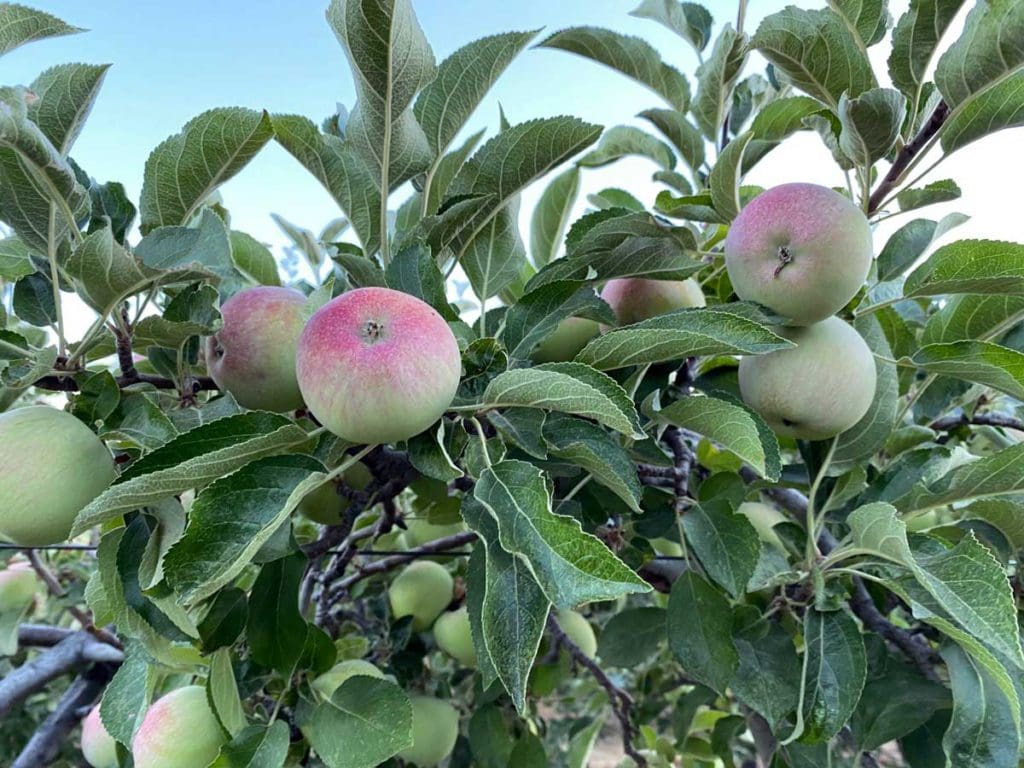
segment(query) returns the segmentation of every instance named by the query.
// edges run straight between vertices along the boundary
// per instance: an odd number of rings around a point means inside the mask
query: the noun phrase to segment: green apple
[[[92,768],[118,768],[118,764],[115,740],[110,735],[103,724],[100,717],[100,707],[97,703],[83,720],[82,725],[81,747],[84,759]]]
[[[784,545],[782,541],[774,530],[774,526],[787,520],[786,516],[774,507],[760,502],[751,501],[740,504],[736,511],[740,514],[746,516],[757,532],[762,541],[779,549],[785,551]]]
[[[534,351],[531,357],[534,363],[562,362],[571,361],[590,340],[597,336],[600,330],[599,324],[586,318],[570,317],[561,321],[554,331],[541,342]]]
[[[423,518],[406,518],[406,524],[407,528],[404,535],[406,546],[414,548],[435,540],[456,534],[467,530],[465,523],[461,521],[449,524],[434,524]]]
[[[388,590],[389,601],[395,618],[413,616],[412,627],[418,631],[428,629],[453,599],[454,584],[450,573],[439,563],[426,560],[418,560],[405,567],[391,584]]]
[[[383,679],[384,675],[379,668],[367,661],[360,659],[349,659],[338,663],[329,670],[313,680],[312,687],[326,700],[330,699],[334,692],[346,681],[352,676],[361,675]]]
[[[27,562],[17,561],[9,563],[7,567],[0,571],[0,614],[16,612],[20,613],[31,604],[35,596],[37,587],[37,578],[35,573]]]
[[[458,736],[458,711],[449,703],[436,698],[418,695],[409,697],[412,707],[412,734],[413,744],[397,754],[400,758],[421,768],[433,768],[446,758],[452,751]]]
[[[597,652],[597,640],[591,624],[578,612],[562,609],[557,612],[557,622],[568,638],[589,658],[593,659]]]
[[[433,631],[438,647],[466,667],[475,668],[477,664],[477,657],[473,643],[467,607],[464,605],[456,610],[444,613],[434,622]]]
[[[208,702],[204,687],[193,685],[180,688],[162,697],[149,707],[132,741],[132,753],[135,768],[195,768],[209,765],[214,759],[227,738]]]
[[[337,485],[332,481],[328,481],[308,494],[300,501],[297,511],[306,518],[325,525],[335,525],[339,523],[343,514],[350,506],[350,500],[338,492]],[[373,480],[372,472],[361,462],[357,462],[345,471],[342,477],[347,486],[355,490],[364,490]]]
[[[632,277],[609,280],[602,291],[601,296],[610,305],[620,325],[628,325],[679,309],[705,307],[706,300],[700,285],[691,278],[682,281],[658,280]]]

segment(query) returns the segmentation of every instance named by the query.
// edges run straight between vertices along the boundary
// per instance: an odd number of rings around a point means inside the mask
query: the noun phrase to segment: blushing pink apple
[[[306,319],[304,312],[306,297],[294,289],[272,286],[262,286],[244,290],[229,298],[222,306],[223,328],[207,339],[205,351],[208,371],[219,387],[231,393],[242,406],[252,409],[282,412],[294,410],[302,406],[302,398],[295,375],[295,349]]]
[[[608,303],[621,325],[628,325],[679,309],[706,306],[706,300],[699,284],[693,279],[678,281],[649,279],[632,277],[608,280],[600,296]]]
[[[356,443],[386,443],[404,440],[423,431],[440,418],[455,396],[461,372],[461,357],[456,338],[441,315],[423,301],[408,294],[386,288],[372,287],[352,290],[332,300],[313,315],[300,337],[296,362],[297,379],[306,404],[315,417],[334,434]]]
[[[82,725],[81,747],[84,759],[93,768],[118,768],[116,742],[103,725],[100,715],[100,705],[96,704],[83,720]]]
[[[132,742],[132,753],[135,768],[194,768],[208,765],[217,755],[221,746],[228,740],[209,704],[204,687],[193,685],[183,687],[168,693],[150,706]]]
[[[803,183],[789,183],[772,188],[755,197],[732,223],[725,242],[725,262],[732,285],[739,298],[759,303],[788,319],[793,325],[806,325],[820,321],[836,313],[854,297],[865,281],[872,261],[872,237],[869,224],[863,212],[846,197],[826,187]]]

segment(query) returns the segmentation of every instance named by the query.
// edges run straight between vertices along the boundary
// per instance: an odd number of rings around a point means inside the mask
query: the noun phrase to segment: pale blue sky
[[[151,149],[195,115],[211,107],[237,105],[306,115],[319,122],[339,101],[351,107],[355,96],[345,57],[324,18],[327,0],[183,0],[179,2],[126,0],[22,0],[92,31],[28,45],[0,59],[0,83],[29,83],[44,67],[63,62],[113,63],[92,116],[72,155],[97,180],[120,180],[137,201],[145,161]],[[512,121],[569,113],[606,126],[627,122],[643,125],[633,117],[641,110],[660,105],[658,98],[640,86],[593,63],[565,52],[527,49],[510,67],[472,120],[467,132],[485,126],[493,136],[499,100]],[[640,0],[414,0],[417,14],[439,61],[468,40],[502,31],[544,27],[546,33],[571,25],[598,25],[647,38],[672,63],[691,76],[697,64],[695,55],[681,40],[655,23],[627,15]],[[244,171],[221,190],[236,227],[274,245],[284,240],[269,216],[273,211],[315,231],[339,213],[333,201],[291,157],[272,142]],[[943,165],[933,178],[957,177],[966,195],[956,207],[974,218],[953,235],[1024,240],[1017,202],[1010,198],[1011,179],[1006,157],[1019,157],[1020,131],[1006,132],[960,152]],[[795,179],[838,185],[842,180],[817,138],[806,133],[791,140],[759,164],[749,181],[766,186]],[[625,187],[650,203],[657,188],[649,182],[654,166],[645,160],[634,160],[584,174],[585,192],[613,185]],[[812,7],[823,6],[825,0],[751,0],[747,30],[753,31],[761,17],[790,4]],[[706,3],[718,23],[735,18],[735,1],[712,0]],[[522,221],[525,226],[541,185],[524,195]],[[876,250],[893,227],[904,222],[902,216],[876,233]],[[883,63],[887,54],[885,44],[872,48],[872,58]],[[905,10],[907,0],[892,0],[889,8],[897,16]],[[938,217],[953,206],[936,207],[923,215]]]

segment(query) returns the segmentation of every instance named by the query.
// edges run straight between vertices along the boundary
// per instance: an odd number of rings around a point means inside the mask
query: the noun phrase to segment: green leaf
[[[262,666],[271,668],[287,676],[292,675],[305,647],[307,625],[299,610],[299,588],[308,563],[306,557],[300,553],[295,553],[263,565],[250,593],[246,636],[252,659]]]
[[[711,37],[713,19],[710,13],[702,6],[696,3],[673,0],[642,0],[641,4],[629,14],[633,16],[658,22],[677,34],[692,45],[695,51],[699,53],[703,51]]]
[[[646,606],[645,607],[629,608],[612,616],[601,632],[598,649],[598,654],[603,664],[627,668],[633,668],[653,658],[667,638],[666,625],[666,610],[660,607]]]
[[[535,579],[527,562],[503,549],[499,541],[499,526],[488,510],[476,499],[468,497],[463,499],[461,510],[466,523],[480,535],[485,555],[485,571],[483,583],[471,583],[473,587],[483,587],[483,594],[475,596],[469,603],[470,614],[476,613],[480,620],[481,638],[486,654],[477,654],[489,658],[497,676],[511,697],[518,711],[525,711],[529,677],[547,621],[550,602]]]
[[[452,309],[446,297],[444,280],[429,249],[420,243],[406,248],[397,253],[387,267],[384,277],[388,287],[407,293],[421,299],[435,309],[448,320],[458,320],[458,315]]]
[[[685,114],[673,109],[649,109],[637,115],[651,122],[673,145],[690,168],[692,172],[696,173],[704,163],[705,155],[705,148],[704,139],[696,127],[686,118]]]
[[[233,261],[236,267],[258,285],[278,286],[281,284],[276,262],[269,248],[250,235],[241,231],[231,230],[229,234]]]
[[[848,98],[845,93],[839,97],[838,114],[842,127],[839,139],[840,148],[858,167],[867,168],[886,156],[892,148],[900,134],[907,112],[906,97],[897,90],[886,88],[876,88],[865,91],[856,98]]]
[[[713,309],[685,309],[668,313],[628,326],[612,330],[593,340],[578,354],[576,360],[602,370],[610,370],[635,365],[679,360],[689,356],[699,356],[723,354],[762,354],[789,347],[791,344],[757,322],[728,311]]]
[[[217,108],[203,113],[189,121],[180,132],[170,137],[156,147],[147,159],[140,201],[141,222],[140,229],[144,235],[157,227],[186,224],[219,186],[239,172],[273,136],[274,130],[268,113],[240,108]]]
[[[965,0],[911,0],[909,8],[899,20],[892,34],[892,49],[888,61],[888,70],[893,83],[909,98],[911,117],[921,108],[920,97],[925,77],[940,40],[963,4]]]
[[[1020,743],[1019,726],[1004,695],[988,672],[956,645],[949,645],[941,653],[946,663],[953,693],[953,711],[949,726],[943,739],[943,746],[950,765],[966,768],[1013,768],[1017,763]]]
[[[909,275],[904,285],[904,294],[908,297],[941,295],[955,293],[1002,294],[1024,295],[1024,245],[990,240],[962,240],[939,248],[922,264]]]
[[[483,471],[475,486],[474,495],[497,521],[501,547],[526,563],[550,601],[559,608],[572,608],[580,604],[650,591],[650,587],[619,559],[597,538],[582,531],[580,523],[572,517],[552,513],[550,496],[543,474],[533,464],[507,459]]]
[[[103,429],[100,436],[105,439],[122,440],[136,445],[146,450],[153,450],[165,444],[177,435],[179,431],[170,419],[151,398],[141,393],[123,395],[117,408],[104,422]]]
[[[796,87],[837,110],[841,94],[846,93],[849,98],[854,98],[877,85],[870,63],[865,52],[841,16],[831,10],[806,10],[792,7],[768,16],[762,21],[752,41],[753,46],[789,78]]]
[[[314,710],[308,723],[308,737],[314,750],[329,768],[373,768],[412,744],[413,713],[408,695],[393,682],[364,675],[355,675],[344,682],[333,694],[330,702],[323,703]]]
[[[287,417],[263,412],[247,412],[205,424],[182,434],[140,459],[111,486],[82,510],[76,519],[74,535],[120,514],[192,488],[201,487],[261,457],[285,452],[308,439],[307,433]]]
[[[56,327],[57,315],[51,282],[47,275],[41,272],[34,272],[16,283],[12,296],[12,308],[20,320],[38,327],[52,326]]]
[[[898,500],[897,505],[904,513],[926,510],[957,502],[1012,494],[1024,490],[1024,444],[1018,444],[958,467],[930,483],[918,485],[912,492]]]
[[[413,111],[426,136],[428,144],[435,158],[442,156],[486,94],[512,61],[537,34],[537,30],[522,32],[512,32],[485,37],[474,41],[455,51],[437,67],[436,77],[424,87],[416,100]]]
[[[967,221],[968,217],[962,214],[952,213],[944,217],[938,222],[925,219],[915,219],[904,225],[889,238],[878,257],[878,280],[882,282],[894,279],[901,275],[920,258],[936,240],[955,227]]]
[[[248,726],[237,734],[229,743],[222,746],[217,758],[208,768],[280,768],[285,762],[289,744],[289,728],[284,720],[277,719],[268,726]]]
[[[506,312],[502,338],[513,360],[527,360],[536,346],[554,332],[561,322],[571,316],[585,315],[610,323],[614,322],[614,317],[607,306],[594,292],[592,288],[577,281],[564,281],[549,283],[527,293]]]
[[[898,516],[897,510],[892,505],[882,502],[876,502],[862,506],[851,512],[847,519],[851,532],[854,547],[869,550],[894,562],[909,566],[913,566],[913,557],[908,544],[905,524]]]
[[[694,195],[676,196],[667,191],[662,191],[656,196],[655,207],[656,211],[666,216],[689,221],[722,224],[726,223],[722,215],[714,208],[712,195],[704,193]]]
[[[5,54],[24,44],[51,37],[75,34],[86,30],[68,24],[62,20],[48,13],[14,3],[0,3],[0,56]]]
[[[739,667],[739,657],[732,642],[732,612],[727,598],[694,571],[685,571],[673,584],[666,615],[669,646],[688,676],[722,693],[726,691]]]
[[[607,129],[596,147],[577,160],[576,164],[581,167],[596,168],[605,166],[631,155],[645,157],[666,170],[675,166],[675,156],[668,145],[644,131],[633,126],[621,125]]]
[[[725,221],[732,221],[740,212],[740,185],[744,153],[752,138],[752,134],[748,132],[732,140],[720,154],[709,177],[709,184],[713,206]]]
[[[663,98],[668,105],[682,112],[687,111],[690,94],[688,81],[677,69],[663,62],[656,49],[640,38],[625,35],[599,27],[573,27],[555,33],[540,43],[538,47],[556,48],[574,53],[607,66],[646,86]]]
[[[871,751],[910,733],[925,724],[939,710],[948,709],[951,703],[948,689],[939,684],[923,678],[917,670],[897,662],[891,657],[886,660],[885,669],[878,669],[874,677],[870,676],[850,725],[857,748],[863,751]]]
[[[428,430],[407,440],[407,448],[410,461],[417,470],[428,477],[445,482],[457,479],[465,476],[465,472],[454,462],[449,452],[445,439],[445,421],[441,420],[436,431],[432,432]]]
[[[701,434],[750,465],[760,476],[765,477],[767,472],[766,453],[755,421],[746,408],[728,401],[715,398],[692,395],[680,399],[655,412],[654,416],[658,421],[682,427]]]
[[[856,32],[858,37],[865,47],[873,45],[881,41],[885,34],[889,23],[887,0],[829,0],[829,6],[837,13],[844,18],[847,22]]]
[[[208,653],[231,646],[243,631],[247,621],[247,596],[243,590],[234,587],[230,587],[217,592],[206,614],[197,626],[204,651]]]
[[[1014,0],[988,0],[977,4],[968,15],[961,36],[940,57],[936,66],[935,83],[947,104],[954,110],[985,89],[1006,79],[1024,64],[1024,46],[1020,43],[1024,34],[1024,7]]]
[[[208,285],[192,284],[178,293],[165,309],[163,315],[152,315],[142,319],[135,328],[135,342],[141,349],[154,346],[177,349],[192,337],[212,335],[222,327],[222,318],[216,305],[218,297],[217,290],[212,286]]]
[[[547,415],[544,411],[530,408],[509,408],[501,411],[495,411],[488,414],[488,419],[505,441],[538,459],[547,459],[547,448],[544,442],[542,432]]]
[[[850,718],[859,701],[866,677],[866,656],[863,639],[856,623],[845,611],[823,612],[811,608],[806,614],[804,628],[806,658],[805,662],[803,716],[804,729],[802,739],[813,743],[827,741],[837,734]]]
[[[207,694],[211,707],[222,727],[231,737],[235,736],[244,729],[247,723],[240,699],[236,681],[232,667],[231,652],[225,647],[211,654],[209,675],[207,679]]]
[[[540,268],[557,257],[573,206],[577,198],[580,182],[580,170],[575,166],[568,169],[552,179],[543,192],[532,213],[530,229],[530,255],[534,264]]]
[[[526,264],[526,252],[518,227],[518,216],[519,200],[518,195],[506,207],[499,210],[479,229],[475,231],[471,239],[462,247],[460,262],[477,297],[482,300],[496,296],[517,280]]]
[[[982,137],[1000,130],[1024,125],[1024,72],[1019,72],[978,94],[960,106],[948,117],[939,134],[943,150],[949,154]]]
[[[884,445],[896,424],[897,399],[899,394],[899,383],[896,365],[886,361],[894,356],[878,318],[873,314],[855,319],[855,328],[875,355],[876,386],[872,402],[864,416],[854,425],[838,436],[833,461],[837,464],[860,461],[867,458]]]
[[[365,252],[373,254],[379,248],[381,235],[379,214],[381,199],[379,182],[347,143],[336,136],[321,133],[311,120],[297,115],[273,115],[272,122],[275,140],[320,182],[339,206],[349,220]]]
[[[197,272],[225,277],[237,276],[231,258],[231,250],[228,231],[222,219],[209,208],[204,208],[200,215],[198,225],[194,227],[172,226],[158,228],[142,239],[135,249],[135,254],[144,266],[165,271],[186,272],[189,279],[197,279],[191,275]],[[185,278],[178,275],[172,275],[176,280]]]
[[[125,645],[125,659],[118,668],[104,692],[100,706],[100,716],[106,730],[116,741],[130,748],[135,731],[144,716],[151,692],[150,687],[155,681],[157,670],[139,641],[128,641]]]
[[[725,589],[736,599],[744,594],[748,583],[756,568],[761,548],[761,543],[756,531],[746,516],[734,512],[726,505],[715,502],[708,502],[689,509],[683,519],[683,528],[687,538],[709,577]]]
[[[958,199],[961,195],[961,191],[958,185],[952,180],[947,179],[930,183],[921,188],[905,189],[897,194],[896,199],[901,211],[907,211],[938,203],[948,202]]]
[[[67,156],[87,118],[110,65],[92,65],[75,63],[59,65],[46,70],[37,77],[29,87],[36,98],[28,107],[28,117],[37,125],[51,143],[62,155]]]
[[[345,138],[380,182],[375,185],[386,193],[414,175],[427,169],[432,159],[431,147],[412,110],[412,102],[418,92],[434,79],[436,72],[434,56],[409,0],[333,0],[327,11],[328,22],[346,53],[354,78],[357,101],[345,127]]]
[[[778,99],[766,105],[755,117],[751,125],[751,131],[756,139],[771,141],[780,141],[799,131],[807,129],[804,119],[821,111],[822,103],[808,96],[792,96]]]
[[[199,493],[190,509],[188,526],[183,537],[170,549],[165,559],[166,577],[184,605],[190,605],[209,597],[228,584],[249,564],[262,547],[285,522],[304,496],[321,485],[323,466],[312,458],[299,455],[283,455],[259,459],[212,483]]]
[[[545,420],[543,435],[551,456],[576,464],[591,473],[595,481],[608,488],[635,512],[640,512],[640,500],[643,493],[634,464],[629,454],[612,435],[590,422],[554,413]]]
[[[0,239],[0,278],[10,281],[15,282],[21,278],[30,275],[36,271],[35,265],[32,263],[28,247],[18,237],[12,236]]]
[[[934,374],[944,375],[984,385],[1006,393],[1019,400],[1024,400],[1024,353],[989,342],[967,340],[928,345],[919,349],[910,359],[914,366]]]
[[[969,505],[962,512],[962,520],[980,520],[991,525],[1004,535],[1012,547],[1016,550],[1024,548],[1024,509],[1022,505],[1024,499],[1012,498],[996,498],[979,501]]]
[[[730,685],[741,700],[768,720],[775,731],[798,706],[800,672],[800,664],[792,638],[775,622],[761,621],[749,628],[732,634],[732,642],[739,656],[739,667]]]
[[[473,646],[477,656],[477,663],[481,678],[481,683],[485,690],[493,685],[499,678],[487,647],[482,624],[483,601],[486,594],[486,546],[482,541],[473,547],[467,567],[466,580],[466,603],[470,626]],[[476,503],[471,499],[464,496],[462,503]],[[539,586],[534,582],[533,587],[539,591]],[[507,557],[511,556],[501,550]]]
[[[634,405],[620,385],[609,377],[585,365],[574,363],[550,363],[531,368],[506,371],[491,381],[482,397],[484,406],[490,408],[520,406],[557,411],[590,418],[634,439],[643,439]]]
[[[691,112],[704,137],[713,142],[717,142],[723,121],[732,102],[733,89],[747,59],[748,43],[746,36],[738,33],[727,23],[720,32],[710,55],[696,70],[698,85],[696,95],[691,105]]]

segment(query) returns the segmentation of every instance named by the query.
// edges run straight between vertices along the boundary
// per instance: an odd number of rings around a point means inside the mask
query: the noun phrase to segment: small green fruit
[[[81,747],[84,759],[93,768],[118,768],[118,764],[115,740],[108,733],[100,718],[100,707],[98,703],[83,720],[82,725]]]
[[[383,679],[384,675],[378,667],[362,659],[350,659],[338,663],[328,671],[320,675],[312,681],[312,686],[325,700],[329,700],[335,691],[352,676],[361,675]]]
[[[593,659],[597,652],[597,641],[592,625],[578,612],[563,609],[557,612],[557,622],[569,639],[589,658]]]
[[[132,743],[132,752],[135,768],[195,768],[208,765],[217,755],[221,746],[227,739],[208,703],[204,687],[192,685],[178,689],[164,696],[149,707]]]
[[[438,647],[466,667],[475,668],[477,664],[477,655],[473,644],[469,618],[466,606],[462,606],[458,610],[443,613],[434,623],[433,631]]]
[[[35,596],[37,585],[37,579],[35,573],[27,562],[11,562],[4,570],[0,571],[0,614],[8,613],[21,612],[32,602]]]
[[[620,325],[628,325],[679,309],[705,307],[706,300],[700,285],[692,278],[680,281],[668,281],[640,278],[620,278],[609,280],[602,291],[601,296],[610,305]]]
[[[395,578],[388,590],[389,601],[395,618],[413,616],[413,628],[420,632],[427,629],[445,609],[452,600],[454,587],[452,577],[443,566],[435,562],[420,560],[409,565]]]
[[[680,557],[684,554],[681,543],[665,538],[650,539],[651,546],[657,555],[669,557]]]
[[[599,333],[600,328],[598,323],[585,318],[569,317],[559,323],[555,330],[540,343],[531,356],[534,363],[561,362],[571,361],[587,343]]]
[[[421,546],[429,542],[465,531],[467,526],[461,521],[449,524],[434,524],[422,518],[413,518],[406,521],[407,528],[404,535],[406,545],[410,548]]]
[[[448,702],[425,696],[410,696],[412,708],[412,731],[413,745],[398,753],[399,758],[423,768],[433,768],[448,756],[452,751],[458,736],[458,726],[459,716],[457,710]]]
[[[772,506],[759,502],[743,502],[735,511],[746,516],[757,532],[762,541],[779,549],[785,551],[784,545],[782,541],[774,530],[774,526],[788,519],[781,512]]]
[[[346,497],[338,493],[336,483],[329,481],[314,490],[302,499],[297,509],[300,514],[309,519],[325,525],[338,524],[345,511],[349,508],[351,501]],[[357,462],[344,472],[343,477],[345,483],[354,490],[364,490],[374,478],[363,462]]]
[[[874,398],[876,379],[874,356],[864,340],[854,328],[836,316],[818,323],[803,327],[780,327],[773,330],[797,346],[762,355],[742,357],[738,371],[740,392],[747,405],[760,414],[777,434],[805,440],[823,440],[831,438],[852,427],[866,414]]]

